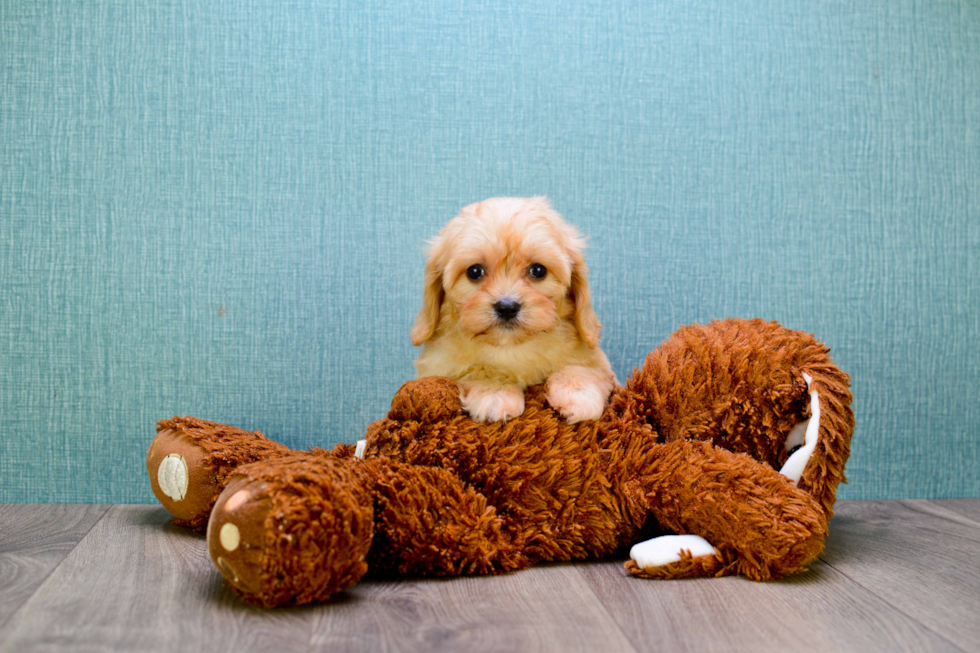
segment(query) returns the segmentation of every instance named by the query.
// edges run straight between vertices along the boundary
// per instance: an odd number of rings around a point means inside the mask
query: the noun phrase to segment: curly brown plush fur
[[[605,557],[658,533],[692,534],[706,539],[715,549],[699,556],[682,549],[672,561],[643,567],[631,559],[625,566],[634,575],[653,578],[738,574],[764,581],[801,570],[822,551],[838,482],[842,481],[853,425],[847,376],[830,361],[828,349],[808,335],[759,320],[728,320],[683,328],[651,354],[611,398],[600,421],[567,424],[548,404],[541,386],[527,389],[525,413],[508,423],[476,423],[462,411],[456,382],[435,376],[408,382],[397,392],[387,417],[369,425],[363,459],[356,458],[352,445],[339,445],[332,451],[294,452],[261,436],[187,418],[162,421],[147,463],[158,498],[188,525],[202,526],[210,516],[208,542],[213,559],[226,578],[246,599],[267,606],[323,600],[354,583],[369,569],[406,574],[485,574],[521,569],[537,562]],[[779,472],[789,456],[785,440],[794,426],[810,417],[810,391],[820,397],[819,439],[798,485]],[[177,501],[158,490],[156,464],[175,450],[172,442],[182,444],[189,478],[187,497]]]

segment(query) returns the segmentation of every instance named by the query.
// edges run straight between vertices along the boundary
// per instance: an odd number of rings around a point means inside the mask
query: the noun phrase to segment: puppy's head
[[[444,227],[431,244],[425,274],[423,306],[411,331],[413,344],[418,345],[433,338],[440,328],[455,328],[467,336],[496,345],[518,344],[539,333],[554,330],[564,321],[572,323],[583,341],[591,348],[598,346],[600,325],[592,306],[583,254],[585,240],[574,227],[568,225],[543,197],[535,198],[493,198],[466,207]]]

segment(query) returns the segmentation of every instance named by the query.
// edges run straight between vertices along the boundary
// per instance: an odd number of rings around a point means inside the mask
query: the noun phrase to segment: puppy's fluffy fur
[[[425,272],[423,306],[410,333],[414,345],[426,344],[415,362],[418,377],[435,375],[453,378],[459,382],[463,407],[477,421],[505,421],[523,413],[525,387],[546,382],[547,401],[571,422],[599,418],[616,381],[607,358],[599,347],[600,322],[593,310],[583,252],[586,240],[553,209],[544,197],[534,198],[493,198],[467,206],[443,228],[430,246]]]

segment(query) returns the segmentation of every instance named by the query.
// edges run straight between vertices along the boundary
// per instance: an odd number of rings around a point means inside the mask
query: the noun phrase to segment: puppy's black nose
[[[521,304],[513,299],[503,299],[496,302],[493,307],[497,315],[502,319],[506,321],[512,320],[517,316],[521,309]]]

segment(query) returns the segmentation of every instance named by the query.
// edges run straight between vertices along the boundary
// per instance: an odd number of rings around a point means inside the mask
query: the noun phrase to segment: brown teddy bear
[[[762,581],[802,570],[823,548],[838,484],[842,478],[854,423],[848,377],[831,362],[828,349],[809,335],[759,320],[727,320],[682,328],[647,357],[624,386],[615,390],[600,420],[569,424],[548,406],[542,386],[527,389],[525,413],[507,423],[476,423],[462,411],[456,382],[435,376],[408,382],[397,392],[387,417],[371,424],[359,444],[297,452],[255,433],[187,417],[160,421],[146,460],[153,490],[163,505],[186,527],[206,528],[210,555],[225,578],[247,600],[267,606],[321,601],[354,584],[369,570],[403,574],[487,574],[522,569],[538,562],[603,557],[632,547],[626,567],[635,576],[662,578],[738,574]]]

